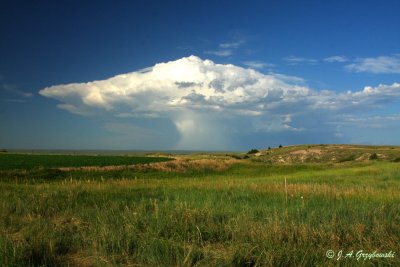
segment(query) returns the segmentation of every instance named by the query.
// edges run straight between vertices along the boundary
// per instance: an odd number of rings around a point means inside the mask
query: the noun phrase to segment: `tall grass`
[[[358,265],[373,266],[400,266],[400,194],[400,165],[396,163],[373,162],[361,164],[270,166],[254,163],[238,163],[225,170],[200,169],[184,172],[152,170],[77,171],[64,172],[63,177],[30,180],[28,176],[13,178],[15,171],[4,172],[0,185],[0,265],[7,266],[242,266],[350,266]],[[362,251],[396,252],[395,258],[363,260],[351,259],[329,259],[324,255],[328,249],[336,251]],[[287,202],[284,181],[286,177],[287,183]]]
[[[44,168],[67,167],[96,166],[125,165],[138,164],[167,161],[172,159],[164,157],[127,156],[110,156],[102,155],[98,156],[92,155],[64,155],[18,154],[12,154],[7,153],[3,154],[0,154],[0,169],[23,169]]]

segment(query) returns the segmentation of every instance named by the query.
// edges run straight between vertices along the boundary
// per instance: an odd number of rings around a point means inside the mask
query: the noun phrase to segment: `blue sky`
[[[399,1],[149,1],[3,1],[0,5],[0,148],[21,149],[158,149],[246,150],[253,147],[262,148],[270,146],[310,143],[333,143],[400,144],[400,30]]]

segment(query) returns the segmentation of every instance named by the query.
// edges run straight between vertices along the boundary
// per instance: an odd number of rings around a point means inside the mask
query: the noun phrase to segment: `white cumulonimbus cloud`
[[[280,74],[264,74],[252,69],[248,69],[229,64],[217,64],[209,60],[203,60],[195,56],[190,56],[173,61],[157,64],[152,67],[129,73],[116,76],[105,80],[52,86],[42,89],[39,93],[43,96],[55,99],[61,102],[58,107],[80,115],[92,115],[108,113],[120,118],[165,118],[171,121],[181,136],[176,148],[197,148],[207,145],[224,147],[228,134],[236,132],[282,132],[286,131],[297,132],[306,131],[315,126],[310,118],[321,116],[320,120],[332,120],[337,114],[379,106],[396,99],[400,96],[400,84],[382,85],[374,88],[367,87],[357,92],[337,93],[333,91],[316,91],[307,87],[302,79]]]

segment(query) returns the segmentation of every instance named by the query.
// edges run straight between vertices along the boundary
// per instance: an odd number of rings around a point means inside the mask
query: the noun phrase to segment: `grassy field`
[[[381,152],[380,159],[339,161],[335,162],[276,164],[266,163],[264,153],[242,160],[234,160],[229,156],[188,156],[174,161],[150,164],[140,168],[78,169],[64,170],[44,168],[36,169],[4,169],[0,171],[0,266],[400,266],[400,163],[384,160]],[[363,253],[395,253],[393,258],[356,258],[359,251]],[[332,260],[325,255],[331,249],[335,254]],[[345,258],[353,250],[353,256]]]
[[[96,166],[121,165],[141,164],[146,163],[159,162],[169,160],[169,158],[159,157],[129,156],[109,156],[101,155],[103,156],[85,155],[54,155],[32,154],[16,154],[0,153],[0,169],[24,169],[43,168],[66,167]]]

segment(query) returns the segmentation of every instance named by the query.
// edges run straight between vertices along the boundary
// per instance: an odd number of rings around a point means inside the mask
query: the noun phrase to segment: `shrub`
[[[369,160],[374,160],[378,159],[378,155],[374,152],[374,153],[370,155]]]
[[[400,162],[400,157],[398,157],[394,159],[393,162]]]
[[[354,155],[349,155],[345,157],[338,160],[338,162],[343,163],[341,162],[354,161],[356,159],[357,155],[353,154]]]
[[[246,153],[249,154],[255,154],[259,152],[259,150],[255,149],[251,149],[251,150]]]

